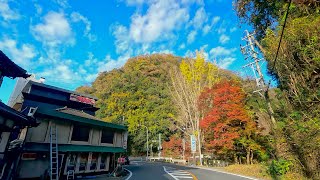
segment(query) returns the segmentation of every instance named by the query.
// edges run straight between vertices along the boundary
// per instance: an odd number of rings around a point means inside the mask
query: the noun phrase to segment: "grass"
[[[244,164],[236,164],[221,168],[218,168],[227,172],[253,177],[264,180],[270,180],[274,179],[267,173],[267,167],[261,164],[246,165]],[[279,180],[307,180],[307,178],[306,178],[301,175],[297,173],[291,172],[289,172],[284,175],[285,176],[279,177]]]
[[[260,164],[247,165],[241,164],[235,164],[223,168],[221,169],[227,172],[243,175],[253,177],[260,179],[267,180],[272,180],[271,176],[267,173],[267,168],[264,166]]]

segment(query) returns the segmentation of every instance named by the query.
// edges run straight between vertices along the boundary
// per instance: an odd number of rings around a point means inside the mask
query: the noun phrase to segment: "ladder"
[[[74,180],[74,170],[69,170],[67,173],[67,180]]]
[[[58,156],[58,151],[57,134],[57,129],[56,124],[52,124],[50,127],[50,180],[58,180],[59,178],[59,173]]]

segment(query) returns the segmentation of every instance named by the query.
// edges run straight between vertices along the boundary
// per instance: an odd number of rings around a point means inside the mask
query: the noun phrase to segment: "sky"
[[[245,43],[242,39],[245,29],[251,29],[247,24],[240,24],[232,5],[232,0],[102,0],[93,1],[87,0],[48,0],[44,1],[36,0],[15,1],[11,0],[0,0],[0,49],[17,64],[27,70],[27,72],[35,74],[37,78],[45,77],[48,84],[71,90],[83,85],[90,85],[95,79],[99,73],[122,67],[130,57],[141,55],[157,53],[169,53],[179,56],[193,57],[196,50],[202,50],[207,61],[216,62],[219,67],[244,74],[242,67],[247,63],[240,51],[239,45]],[[5,78],[0,89],[0,99],[6,103],[14,87],[16,80]]]

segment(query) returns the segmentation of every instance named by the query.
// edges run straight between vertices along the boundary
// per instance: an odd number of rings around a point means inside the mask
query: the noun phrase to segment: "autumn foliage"
[[[255,123],[251,120],[249,115],[245,108],[245,94],[241,87],[239,83],[235,81],[222,80],[222,81],[214,85],[210,88],[205,89],[202,93],[199,98],[199,108],[203,113],[204,115],[200,122],[200,126],[203,132],[204,132],[205,148],[208,151],[215,152],[219,154],[234,150],[235,148],[234,144],[236,139],[240,139],[240,136],[244,134],[251,129],[255,129]]]
[[[182,158],[183,150],[183,142],[182,138],[177,135],[172,135],[174,136],[171,136],[169,141],[165,141],[162,143],[163,151],[163,156],[177,158]],[[185,146],[185,158],[188,159],[186,158],[190,156],[190,141],[189,143],[186,139]]]

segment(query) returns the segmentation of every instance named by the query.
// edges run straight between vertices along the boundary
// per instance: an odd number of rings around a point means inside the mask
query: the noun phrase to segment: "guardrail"
[[[150,157],[146,160],[151,161],[159,161],[173,163],[179,164],[183,164],[185,165],[189,163],[189,165],[192,164],[194,164],[194,161],[190,158],[184,160],[182,159],[175,159],[171,157]],[[203,164],[204,166],[213,167],[224,167],[230,165],[230,163],[226,161],[221,160],[203,159]],[[130,161],[145,161],[146,159],[146,157],[129,157]],[[197,161],[198,163],[198,158]]]
[[[149,157],[149,160],[152,161],[161,161],[173,163],[180,164],[186,164],[187,162],[186,160],[180,159],[174,159],[170,157]]]

